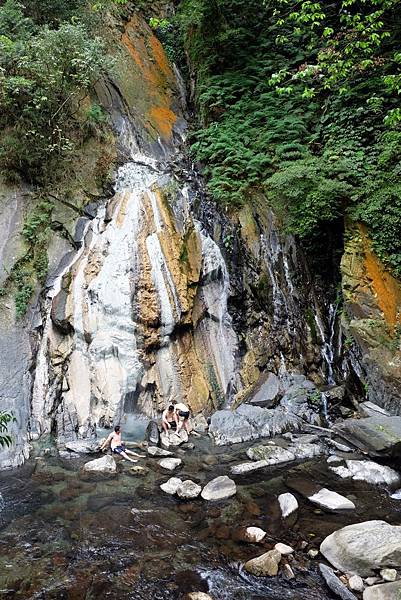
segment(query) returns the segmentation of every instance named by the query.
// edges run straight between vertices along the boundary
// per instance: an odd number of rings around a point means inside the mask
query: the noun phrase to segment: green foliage
[[[9,413],[1,411],[0,414],[0,447],[10,446],[12,442],[12,437],[7,433],[9,424],[15,421],[15,417]]]
[[[106,56],[103,42],[97,37],[90,34],[83,24],[63,22],[54,29],[47,24],[35,25],[33,19],[41,21],[40,10],[53,27],[54,21],[64,18],[75,4],[65,2],[31,2],[29,12],[33,18],[26,16],[29,10],[14,0],[8,0],[0,9],[0,24],[6,33],[0,39],[0,46],[4,50],[0,55],[0,128],[2,132],[0,139],[0,172],[11,180],[21,177],[34,181],[42,181],[52,175],[60,161],[72,156],[82,137],[85,118],[79,105],[102,74],[112,68],[111,60]],[[101,113],[92,111],[86,118],[99,119]]]
[[[376,253],[397,273],[401,275],[401,236],[399,179],[401,164],[401,133],[398,118],[401,114],[399,104],[401,56],[397,44],[401,31],[401,5],[391,0],[340,0],[331,4],[293,0],[251,1],[244,3],[240,0],[182,0],[178,16],[186,51],[191,63],[191,76],[195,82],[195,98],[201,125],[192,135],[192,150],[207,176],[209,190],[215,199],[227,207],[235,207],[253,198],[255,191],[264,193],[280,215],[288,230],[302,238],[305,247],[311,249],[314,255],[326,253],[334,222],[347,215],[367,223]]]

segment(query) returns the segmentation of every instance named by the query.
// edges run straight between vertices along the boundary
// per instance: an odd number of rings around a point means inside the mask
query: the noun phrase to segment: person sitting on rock
[[[162,417],[162,427],[167,434],[170,429],[176,429],[178,425],[178,418],[175,412],[174,405],[170,404],[163,412]]]
[[[190,411],[188,407],[184,403],[180,402],[180,403],[175,404],[174,408],[175,410],[175,414],[178,420],[177,423],[177,433],[179,433],[183,426],[189,436],[190,431],[189,426],[189,421]]]
[[[121,429],[118,424],[114,429],[114,430],[103,442],[100,447],[101,452],[110,444],[111,449],[113,453],[118,454],[127,460],[134,463],[138,462],[138,461],[129,457],[128,454],[134,456],[141,457],[141,455],[126,449],[121,436]]]

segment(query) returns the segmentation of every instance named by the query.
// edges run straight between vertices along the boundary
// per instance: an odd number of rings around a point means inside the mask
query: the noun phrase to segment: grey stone
[[[342,452],[347,452],[345,453],[352,452],[352,450],[350,447],[335,440],[329,440],[329,444],[338,450]]]
[[[230,468],[230,472],[234,475],[240,475],[252,472],[269,466],[268,461],[264,460],[255,461],[243,463],[235,465]]]
[[[183,483],[181,479],[174,477],[172,477],[166,482],[160,485],[160,488],[166,493],[170,495],[174,495],[177,491],[177,490],[182,484]]]
[[[363,592],[363,591],[365,587],[363,580],[360,576],[356,575],[352,575],[349,579],[348,582],[349,588],[353,591],[359,592]]]
[[[298,502],[294,495],[290,493],[284,493],[280,495],[279,494],[278,499],[283,519],[291,514],[298,509]]]
[[[177,467],[181,465],[182,461],[180,458],[165,458],[161,460],[160,460],[158,464],[164,469],[172,471],[176,469]]]
[[[396,581],[396,582],[377,585],[371,586],[373,587],[366,588],[363,594],[363,600],[400,600],[401,596],[401,581]]]
[[[267,372],[262,374],[258,381],[245,401],[255,406],[270,407],[280,397],[280,379],[273,373]]]
[[[259,556],[249,560],[244,565],[245,570],[250,573],[256,576],[276,576],[278,572],[278,568],[281,558],[281,554],[277,550],[273,549]]]
[[[357,600],[356,596],[342,583],[331,568],[324,564],[320,562],[319,567],[320,571],[328,587],[338,596],[343,600]]]
[[[173,453],[164,449],[160,448],[156,446],[148,446],[147,451],[150,456],[157,456],[155,457],[163,456],[165,457],[174,455],[173,454]]]
[[[258,445],[252,447],[248,449],[246,453],[248,457],[252,460],[259,461],[263,460],[269,465],[273,465],[291,461],[295,460],[295,454],[285,449],[278,446],[272,445]]]
[[[156,421],[150,421],[147,427],[145,434],[145,440],[152,444],[156,446],[159,444],[160,440],[160,433],[158,425]]]
[[[178,487],[176,492],[179,497],[183,499],[195,499],[200,495],[202,488],[194,482],[190,480],[184,480]]]
[[[185,596],[185,600],[213,600],[213,599],[209,594],[202,592],[190,592]]]
[[[357,481],[363,481],[375,485],[379,485],[383,484],[391,486],[397,486],[400,482],[400,476],[396,471],[387,466],[381,465],[371,461],[345,460],[346,467],[342,466],[338,467],[330,467],[331,470],[342,478],[351,478]]]
[[[117,471],[117,466],[115,461],[112,456],[108,455],[88,462],[83,466],[83,470],[89,472],[114,473]]]
[[[362,577],[367,577],[375,574],[375,569],[401,566],[401,526],[394,526],[380,520],[372,520],[347,526],[333,533],[324,539],[320,547],[321,553],[334,567],[344,572],[358,575]]]
[[[163,447],[167,448],[172,447],[177,447],[184,443],[188,442],[188,435],[184,429],[181,429],[179,433],[171,432],[168,433],[162,432],[160,436],[160,440]]]
[[[209,425],[206,419],[202,413],[200,413],[192,418],[192,426],[196,433],[205,433],[208,429]]]
[[[324,453],[324,449],[322,445],[314,443],[306,443],[308,442],[303,443],[301,442],[294,445],[289,446],[288,451],[292,452],[296,460],[301,460],[310,459],[320,455]]]
[[[237,443],[248,441],[259,438],[257,430],[245,417],[236,412],[228,410],[222,410],[214,413],[211,418],[211,422],[209,428],[209,433],[213,438],[216,445],[221,445]]]
[[[361,419],[348,419],[341,424],[336,426],[336,429],[342,432],[353,444],[362,449],[379,454],[399,454],[401,451],[401,416],[394,416],[390,417],[382,415],[377,415]]]
[[[380,578],[378,577],[369,577],[364,580],[364,583],[366,583],[366,585],[371,586],[377,584],[380,580]]]
[[[321,507],[334,512],[338,511],[347,510],[351,510],[355,509],[354,503],[336,492],[323,488],[314,494],[307,497],[311,502]]]
[[[95,440],[76,440],[74,441],[70,441],[65,443],[65,448],[71,452],[83,454],[89,454],[94,453],[99,451],[99,447],[100,445],[99,441]]]
[[[366,417],[379,415],[390,416],[390,413],[383,408],[374,403],[370,401],[366,401],[359,404],[358,408],[360,413],[362,417]]]
[[[387,569],[383,569],[380,571],[380,575],[383,580],[387,582],[392,582],[396,580],[397,578],[397,572],[395,569],[385,568]]]
[[[215,501],[225,499],[230,497],[236,494],[236,487],[235,482],[226,476],[220,476],[210,481],[203,489],[201,493],[202,498],[206,500]]]

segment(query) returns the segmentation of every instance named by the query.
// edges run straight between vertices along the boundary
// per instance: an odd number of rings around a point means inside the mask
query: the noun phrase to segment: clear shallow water
[[[201,501],[187,502],[165,495],[158,486],[172,475],[162,471],[155,459],[149,458],[140,462],[150,469],[145,477],[130,475],[130,465],[122,461],[119,465],[121,471],[116,477],[106,478],[85,475],[79,469],[92,456],[63,461],[54,457],[40,457],[20,469],[0,474],[0,490],[3,501],[0,510],[0,598],[75,600],[105,598],[178,600],[190,591],[208,591],[215,600],[327,600],[332,597],[317,574],[317,563],[308,559],[299,544],[304,540],[312,547],[318,547],[322,538],[343,525],[371,518],[383,518],[398,525],[401,521],[401,502],[390,498],[386,493],[361,483],[341,480],[327,472],[324,460],[274,469],[270,467],[251,476],[236,478],[238,490],[234,498],[217,504]],[[301,500],[298,516],[281,522],[276,494],[309,484],[311,480],[353,498],[357,508],[355,512],[341,515],[326,513]],[[217,475],[228,474],[230,465],[244,459],[244,447],[214,449],[208,439],[194,440],[196,449],[177,452],[184,463],[177,476],[204,484]],[[297,579],[288,582],[281,574],[276,578],[254,578],[242,569],[243,562],[266,551],[277,541],[289,542],[296,549],[293,567]],[[269,533],[265,546],[235,542],[235,532],[239,526],[260,526]],[[132,508],[145,512],[130,513]]]

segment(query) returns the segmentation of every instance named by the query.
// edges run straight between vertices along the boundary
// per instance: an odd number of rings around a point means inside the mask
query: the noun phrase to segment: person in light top
[[[136,453],[126,449],[125,445],[122,440],[121,433],[121,429],[119,425],[116,425],[114,430],[103,442],[100,447],[101,452],[110,444],[111,449],[113,453],[118,454],[127,460],[136,464],[137,460],[130,458],[129,454],[133,456],[141,457],[142,455]]]
[[[174,408],[176,416],[178,420],[177,425],[177,434],[183,427],[189,435],[190,431],[189,426],[189,422],[190,410],[184,403],[180,402],[175,404]]]
[[[170,404],[163,412],[162,417],[162,425],[164,432],[168,433],[170,429],[177,429],[178,423],[178,418],[175,412],[174,404]]]

